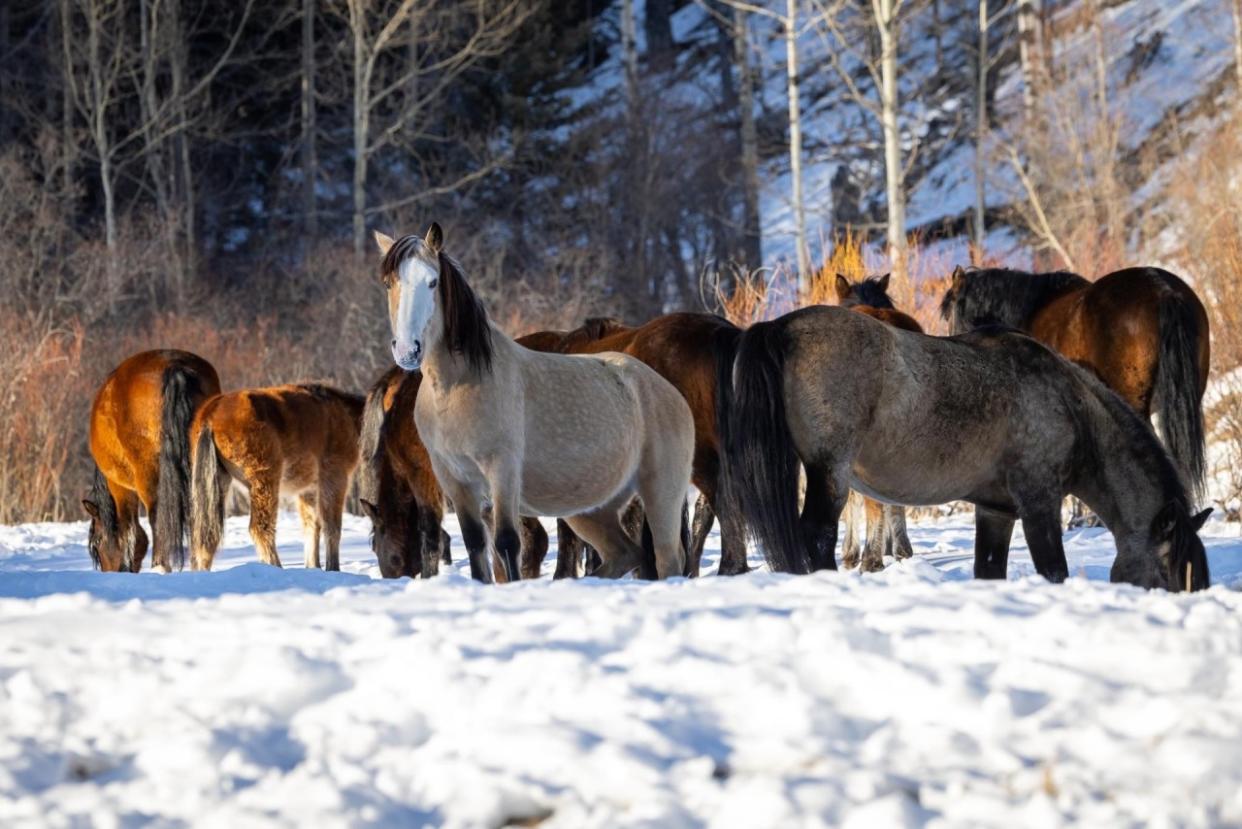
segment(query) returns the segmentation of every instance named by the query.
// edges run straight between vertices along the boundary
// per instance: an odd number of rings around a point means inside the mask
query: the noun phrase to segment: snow
[[[1034,576],[1019,532],[1006,584],[970,581],[972,525],[961,515],[912,525],[916,557],[877,574],[752,575],[660,583],[543,580],[495,588],[468,580],[454,523],[454,566],[433,581],[381,581],[368,548],[366,521],[347,516],[342,574],[302,570],[296,522],[285,514],[279,530],[286,571],[255,563],[242,519],[231,519],[215,573],[125,575],[90,572],[83,524],[0,527],[0,826],[262,825],[631,826],[820,826],[1217,824],[1242,821],[1242,593],[1242,545],[1235,525],[1212,522],[1205,533],[1217,587],[1189,597],[1107,584],[1112,541],[1104,530],[1073,531],[1065,539],[1074,579],[1055,587]]]

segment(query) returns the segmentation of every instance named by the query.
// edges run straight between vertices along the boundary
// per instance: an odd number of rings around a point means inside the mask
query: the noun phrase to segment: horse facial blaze
[[[419,257],[412,257],[401,263],[396,280],[389,290],[390,323],[393,335],[391,345],[394,361],[404,369],[413,370],[420,368],[427,349],[426,335],[428,326],[434,314],[436,303],[436,287],[438,283],[438,268]]]

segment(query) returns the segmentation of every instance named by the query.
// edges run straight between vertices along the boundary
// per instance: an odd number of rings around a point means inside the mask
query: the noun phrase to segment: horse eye
[[[437,287],[438,283],[438,277],[437,279],[430,280],[429,287],[433,289]]]

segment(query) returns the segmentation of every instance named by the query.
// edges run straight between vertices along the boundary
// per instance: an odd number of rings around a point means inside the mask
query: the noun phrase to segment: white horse
[[[565,517],[573,530],[599,552],[603,562],[594,574],[618,578],[641,566],[652,553],[659,578],[684,574],[687,558],[681,542],[681,515],[691,473],[694,427],[689,405],[673,386],[645,364],[622,354],[575,356],[535,352],[519,345],[491,323],[456,262],[443,253],[443,233],[434,223],[423,239],[411,234],[396,241],[378,232],[374,235],[383,255],[382,278],[387,291],[394,361],[406,370],[421,369],[424,379],[415,408],[415,421],[440,484],[456,508],[474,579],[490,581],[483,517],[485,503],[491,503],[493,542],[511,580],[518,579],[520,515]],[[619,516],[637,493],[647,512],[642,545],[625,533]]]

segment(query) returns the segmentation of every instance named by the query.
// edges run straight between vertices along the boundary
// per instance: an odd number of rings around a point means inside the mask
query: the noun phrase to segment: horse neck
[[[1090,433],[1081,437],[1092,447],[1089,452],[1076,449],[1076,454],[1085,460],[1085,467],[1078,470],[1071,491],[1096,513],[1115,536],[1128,532],[1145,532],[1156,512],[1166,503],[1177,497],[1177,493],[1169,491],[1156,463],[1146,454],[1152,447],[1141,441],[1134,441],[1123,423],[1118,423],[1118,413],[1102,402],[1092,400],[1086,426]]]
[[[473,368],[466,356],[452,352],[445,337],[438,336],[428,344],[427,354],[422,363],[423,388],[429,384],[438,396],[458,385],[479,383],[485,376],[496,371],[502,362],[506,362],[512,350],[518,348],[515,342],[488,319],[487,323],[491,332],[493,360],[491,372],[482,368]]]

